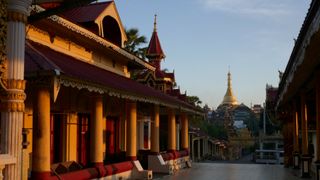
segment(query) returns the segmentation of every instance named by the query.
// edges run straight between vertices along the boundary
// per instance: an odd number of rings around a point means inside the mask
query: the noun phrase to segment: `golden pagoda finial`
[[[227,90],[225,96],[224,96],[222,104],[225,105],[237,105],[238,103],[235,96],[234,97],[231,85],[231,75],[230,70],[229,68],[228,75]]]
[[[228,89],[231,89],[231,74],[229,69],[228,74]]]
[[[155,14],[154,17],[154,32],[158,31],[157,30],[157,14]]]

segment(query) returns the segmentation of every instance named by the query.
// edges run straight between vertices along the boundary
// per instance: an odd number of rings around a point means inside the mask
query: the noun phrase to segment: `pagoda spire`
[[[154,28],[153,32],[156,32],[157,30],[157,15],[155,13],[154,18]]]
[[[151,39],[150,40],[149,45],[146,52],[146,56],[153,65],[159,70],[161,70],[161,60],[165,58],[165,55],[161,47],[160,41],[157,32],[157,15],[155,15],[154,18],[154,27]]]
[[[227,90],[226,93],[223,99],[222,105],[237,105],[238,103],[235,96],[233,94],[231,82],[231,74],[229,69],[228,74]]]

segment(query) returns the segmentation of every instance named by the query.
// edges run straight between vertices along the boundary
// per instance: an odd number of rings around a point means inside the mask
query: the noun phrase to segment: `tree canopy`
[[[198,96],[187,96],[187,101],[192,104],[195,105],[199,106],[203,103],[202,102]]]
[[[146,59],[146,54],[147,46],[144,45],[147,43],[147,40],[145,36],[141,35],[139,35],[139,30],[135,28],[130,28],[132,29],[125,29],[128,40],[125,42],[125,46],[124,49],[133,54],[143,59]]]

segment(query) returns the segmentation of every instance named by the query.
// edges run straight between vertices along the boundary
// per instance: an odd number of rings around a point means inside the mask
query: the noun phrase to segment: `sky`
[[[149,42],[153,29],[154,14],[157,14],[157,28],[162,48],[166,57],[161,67],[175,72],[176,81],[182,92],[187,91],[187,95],[198,96],[202,102],[212,108],[216,108],[221,103],[227,88],[227,75],[229,67],[232,75],[232,85],[233,91],[239,103],[243,103],[249,106],[256,104],[263,104],[265,97],[265,89],[267,84],[277,87],[279,82],[279,75],[278,70],[284,71],[294,45],[294,41],[297,37],[310,4],[310,0],[192,0],[115,0],[123,25],[127,28],[138,28],[141,35],[146,36]]]

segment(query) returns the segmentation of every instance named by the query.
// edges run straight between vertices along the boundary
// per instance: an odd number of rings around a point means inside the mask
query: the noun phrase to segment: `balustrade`
[[[7,154],[0,154],[0,180],[3,180],[4,179],[3,172],[3,171],[6,166],[7,165],[11,164],[15,164],[16,162],[16,158]]]

